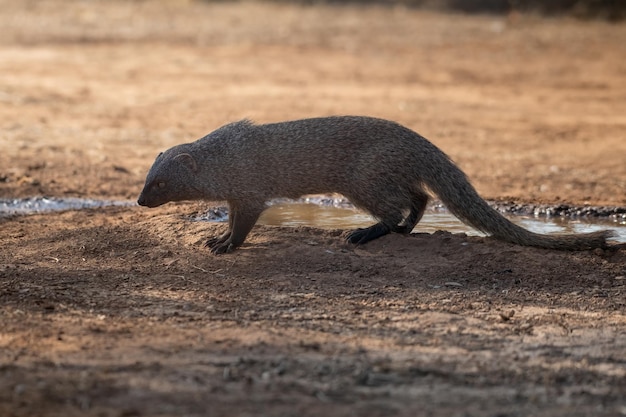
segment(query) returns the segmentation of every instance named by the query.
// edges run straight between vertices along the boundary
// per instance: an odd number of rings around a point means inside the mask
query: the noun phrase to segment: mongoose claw
[[[204,247],[207,247],[212,249],[225,242],[230,238],[231,234],[228,230],[227,232],[220,236],[210,238],[204,243]]]
[[[212,248],[217,244],[219,243],[219,238],[217,237],[216,237],[208,239],[204,244],[204,247]]]
[[[233,251],[234,251],[235,247],[232,243],[219,243],[221,244],[216,244],[212,247],[211,248],[210,252],[215,255],[229,253]]]

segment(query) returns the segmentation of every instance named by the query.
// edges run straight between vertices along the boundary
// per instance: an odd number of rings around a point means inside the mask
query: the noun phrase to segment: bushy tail
[[[561,250],[584,250],[607,247],[607,238],[614,236],[614,232],[609,230],[582,234],[566,234],[544,235],[531,232],[511,222],[494,209],[482,198],[478,194],[465,175],[445,154],[439,152],[427,163],[430,167],[423,179],[425,183],[442,201],[453,214],[465,223],[483,232],[501,240],[521,245]]]

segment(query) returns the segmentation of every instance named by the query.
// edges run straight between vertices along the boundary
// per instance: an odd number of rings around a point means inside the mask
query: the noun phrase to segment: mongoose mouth
[[[162,205],[166,203],[168,201],[160,201],[162,202],[147,199],[141,195],[138,199],[137,203],[138,205],[150,208],[154,208]]]
[[[146,207],[156,207],[156,205],[150,205],[146,199],[143,195],[140,195],[137,201],[138,205]]]

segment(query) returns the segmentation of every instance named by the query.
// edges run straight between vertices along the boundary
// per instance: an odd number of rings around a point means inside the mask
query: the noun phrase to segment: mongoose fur
[[[372,214],[379,222],[367,228],[352,231],[346,239],[351,243],[362,244],[391,232],[409,234],[422,217],[429,198],[426,188],[436,194],[453,214],[465,223],[498,239],[521,245],[563,250],[582,250],[604,247],[612,232],[606,231],[583,234],[540,235],[529,231],[512,223],[491,207],[480,197],[463,172],[437,147],[414,131],[391,121],[366,117],[343,116],[308,119],[260,125],[245,120],[223,126],[197,141],[175,146],[159,155],[148,173],[144,188],[139,197],[138,205],[155,207],[171,201],[192,200],[226,201],[230,209],[228,231],[222,235],[208,240],[206,244],[215,254],[229,252],[242,244],[271,198],[297,198],[305,194],[340,193],[358,207]]]

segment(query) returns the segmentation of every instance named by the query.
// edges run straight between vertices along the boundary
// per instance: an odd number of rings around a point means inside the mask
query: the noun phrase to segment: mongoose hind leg
[[[259,204],[240,204],[233,202],[229,202],[230,209],[229,222],[229,231],[213,242],[210,251],[214,254],[221,254],[231,252],[242,244],[258,219],[261,213],[265,208],[263,203]]]
[[[363,244],[387,234],[394,230],[403,219],[402,210],[410,205],[408,201],[404,201],[397,199],[387,199],[379,201],[368,199],[369,194],[363,198],[359,195],[349,195],[348,198],[358,207],[367,211],[376,218],[381,221],[367,228],[360,228],[350,232],[346,238],[347,242],[359,245]],[[373,190],[372,194],[385,195],[384,193],[377,193]]]
[[[428,202],[429,197],[426,193],[421,190],[419,190],[414,193],[409,215],[404,219],[400,225],[395,226],[392,230],[394,233],[408,234],[412,231],[423,216]]]
[[[422,217],[426,208],[429,197],[421,188],[412,189],[410,202],[399,200],[393,202],[389,201],[384,204],[368,210],[382,221],[367,228],[358,229],[350,233],[347,238],[348,243],[363,244],[391,232],[406,234],[410,233]],[[400,208],[410,206],[408,215],[404,218]]]
[[[390,233],[396,227],[403,217],[401,212],[394,208],[388,207],[388,211],[381,210],[381,207],[377,207],[377,210],[370,210],[368,211],[381,221],[369,227],[357,229],[349,233],[346,239],[350,243],[360,245]]]

